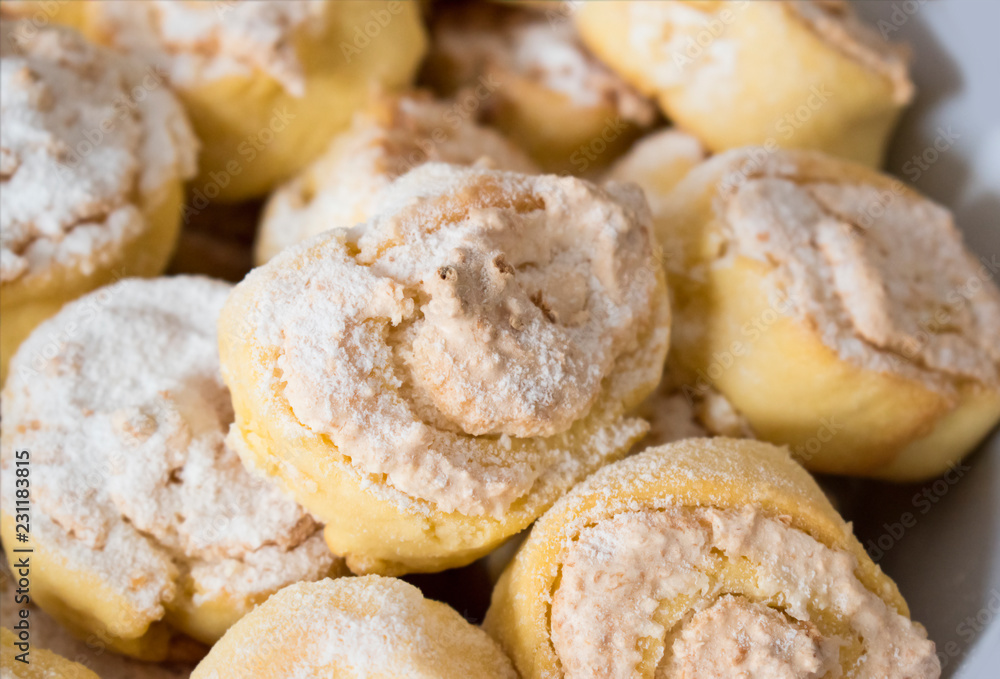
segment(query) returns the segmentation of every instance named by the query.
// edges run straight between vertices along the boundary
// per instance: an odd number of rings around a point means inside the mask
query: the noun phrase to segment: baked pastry
[[[820,677],[851,676],[887,679],[932,679],[941,675],[938,657],[922,626],[909,620],[907,607],[893,582],[874,564],[811,477],[782,450],[761,442],[720,438],[691,439],[652,449],[602,469],[574,489],[541,518],[495,588],[484,626],[508,653],[523,678],[705,676]]]
[[[367,220],[377,209],[380,194],[397,177],[426,162],[437,161],[460,165],[470,165],[482,160],[504,170],[535,173],[537,169],[527,156],[498,133],[455,114],[454,104],[433,100],[423,92],[377,98],[366,111],[357,115],[350,129],[337,135],[325,153],[300,174],[274,192],[268,202],[260,226],[255,249],[256,263],[262,264],[286,247],[333,228],[348,227]]]
[[[97,675],[85,667],[44,649],[34,647],[27,641],[25,650],[15,645],[19,642],[18,636],[12,631],[4,627],[0,629],[0,669],[6,679],[101,679]],[[23,661],[17,658],[23,654]]]
[[[29,21],[30,31],[54,24],[73,28],[79,30],[84,27],[85,2],[74,0],[3,0],[0,4],[0,11],[9,18],[22,18]]]
[[[501,130],[535,159],[547,171],[583,174],[604,168],[658,118],[655,103],[642,96],[594,57],[582,46],[572,22],[565,17],[553,22],[543,13],[483,2],[470,2],[459,5],[447,5],[431,22],[431,50],[424,69],[425,79],[446,95],[456,97],[456,115],[478,115]]]
[[[455,610],[440,602],[424,599],[417,587],[393,578],[370,576],[297,584],[283,589],[235,625],[212,649],[192,674],[192,679],[327,679],[378,679],[404,676],[419,679],[517,679],[509,660],[486,633],[465,621]]]
[[[633,413],[650,423],[650,431],[636,446],[635,451],[686,438],[706,436],[726,436],[740,438],[754,438],[752,428],[722,395],[707,385],[696,388],[683,384],[668,355],[667,367],[659,386]],[[605,180],[634,182],[643,189],[655,215],[659,210],[658,204],[689,172],[707,157],[704,148],[694,136],[675,129],[667,129],[647,136],[634,145],[630,151],[616,162],[605,175]],[[668,239],[661,243],[661,252],[669,256],[676,244]]]
[[[71,299],[120,277],[157,275],[166,265],[179,230],[184,180],[194,172],[196,144],[179,103],[165,87],[151,87],[139,63],[89,44],[76,33],[61,27],[39,28],[30,21],[3,19],[0,23],[0,263],[0,380],[5,378],[8,359],[33,328]],[[144,96],[131,98],[137,87]]]
[[[603,176],[605,181],[634,182],[645,192],[647,200],[651,205],[669,192],[685,177],[688,172],[707,158],[707,152],[697,137],[675,128],[668,128],[645,136],[633,145],[628,152],[616,161]]]
[[[128,279],[78,299],[36,329],[13,358],[14,370],[3,391],[0,443],[0,531],[9,560],[16,561],[15,547],[32,547],[31,599],[77,635],[98,640],[111,650],[151,661],[174,657],[184,648],[179,632],[205,643],[213,642],[238,618],[286,584],[336,574],[342,562],[329,552],[313,518],[268,480],[252,476],[223,441],[233,415],[229,395],[219,375],[215,322],[231,286],[204,278],[182,277],[148,280]],[[15,541],[25,518],[15,501],[26,460],[30,469],[29,541]]]
[[[584,2],[574,14],[581,37],[588,47],[642,92],[656,98],[669,118],[682,128],[695,134],[714,152],[749,145],[820,150],[874,166],[880,166],[888,138],[903,107],[912,99],[914,89],[908,74],[906,49],[888,42],[858,19],[848,1],[838,0],[758,2],[736,1],[702,2],[629,0],[621,2]]]
[[[137,54],[167,76],[184,103],[203,146],[193,197],[232,202],[263,195],[314,160],[334,135],[347,127],[354,111],[363,106],[373,88],[397,89],[409,85],[425,51],[426,39],[418,5],[410,2],[343,0],[277,0],[190,2],[167,0],[95,1],[88,8],[88,31],[99,41]]]
[[[229,440],[247,464],[279,478],[291,493],[325,523],[326,540],[355,573],[433,571],[470,563],[528,525],[572,485],[602,465],[621,456],[645,431],[646,423],[626,416],[657,384],[669,340],[669,303],[647,224],[648,210],[636,188],[617,184],[603,189],[578,179],[528,175],[428,163],[402,176],[382,198],[382,210],[364,225],[329,232],[280,253],[237,286],[220,316],[220,354],[237,415]]]
[[[743,416],[739,414],[727,399],[709,386],[696,391],[687,385],[679,385],[668,356],[668,366],[658,388],[638,406],[633,413],[647,421],[651,427],[645,437],[638,442],[632,452],[638,452],[645,449],[688,438],[715,436],[724,436],[732,438],[756,438],[752,428]]]
[[[749,149],[721,153],[694,170],[669,194],[651,200],[675,305],[671,363],[688,392],[699,394],[710,388],[720,391],[763,440],[789,445],[806,467],[817,471],[915,481],[940,474],[975,447],[1000,418],[1000,297],[987,264],[977,261],[966,249],[949,212],[894,179],[855,164],[810,152]]]
[[[104,644],[96,636],[85,640],[78,639],[32,601],[18,603],[15,599],[17,586],[11,574],[5,557],[0,555],[0,626],[15,630],[21,618],[21,610],[27,610],[30,624],[30,640],[33,658],[34,649],[45,649],[85,667],[102,679],[188,679],[195,664],[181,663],[170,663],[152,664],[106,651]],[[194,659],[199,661],[207,649],[193,648],[190,650],[202,653]],[[201,646],[192,642],[192,646]]]

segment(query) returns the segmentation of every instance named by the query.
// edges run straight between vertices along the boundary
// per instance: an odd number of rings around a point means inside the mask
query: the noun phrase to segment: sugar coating
[[[181,87],[192,87],[233,75],[249,75],[258,70],[266,73],[294,96],[305,95],[305,70],[295,46],[297,34],[321,31],[326,5],[325,0],[216,0],[193,2],[177,2],[173,0],[142,0],[144,1],[103,3],[95,16],[97,28],[110,43],[138,56],[167,73],[171,81]]]
[[[136,660],[110,652],[99,641],[78,639],[34,603],[30,602],[24,606],[30,613],[32,653],[37,648],[47,649],[69,660],[83,665],[103,679],[187,679],[190,675],[191,667],[178,664],[154,664]],[[0,557],[0,600],[3,604],[0,608],[0,627],[11,629],[17,624],[22,607],[14,602],[16,584],[5,560]]]
[[[955,383],[970,382],[1000,389],[1000,290],[982,273],[985,269],[967,250],[948,210],[887,179],[834,178],[835,160],[826,165],[815,154],[783,151],[768,155],[763,161],[752,160],[750,152],[738,150],[717,156],[688,178],[694,182],[721,169],[725,179],[717,187],[713,205],[722,255],[708,266],[728,266],[737,255],[768,264],[768,294],[790,299],[793,314],[814,328],[825,344],[847,360],[872,370],[903,375],[947,393]]]
[[[525,672],[530,666],[538,676],[634,676],[638,662],[649,676],[677,676],[672,657],[708,668],[711,661],[724,664],[748,659],[750,633],[766,639],[768,629],[781,629],[780,639],[758,651],[753,661],[758,667],[785,668],[772,676],[795,676],[784,671],[806,669],[824,677],[824,668],[843,661],[846,675],[877,676],[888,658],[913,676],[937,677],[939,670],[933,648],[922,627],[908,620],[906,605],[895,586],[870,559],[809,474],[785,450],[759,441],[720,438],[683,440],[647,450],[600,469],[562,498],[537,522],[497,585],[484,625]],[[726,619],[742,621],[742,631],[720,630]],[[859,644],[859,637],[873,641],[869,648]],[[736,676],[737,671],[723,671],[718,676]],[[783,621],[762,607],[775,609]]]
[[[749,6],[745,3],[731,2],[712,3],[684,2],[627,2],[625,9],[629,17],[629,46],[643,57],[647,76],[658,91],[682,86],[689,97],[711,102],[722,83],[733,83],[742,48],[739,39],[724,31],[716,35],[719,23],[727,27],[742,20],[741,13]],[[914,88],[908,74],[906,50],[889,42],[858,18],[850,3],[845,0],[825,0],[818,2],[783,0],[780,5],[789,20],[801,23],[825,45],[870,70],[883,76],[891,83],[893,100],[901,104],[912,98]],[[706,33],[712,36],[712,40],[705,40]]]
[[[366,475],[384,475],[390,486],[409,496],[431,501],[444,511],[499,515],[551,473],[565,474],[591,455],[610,454],[642,424],[620,419],[623,400],[658,376],[667,338],[665,298],[649,232],[648,209],[636,189],[614,184],[605,190],[574,178],[540,177],[429,163],[401,177],[382,198],[382,212],[364,225],[328,234],[287,250],[249,276],[245,286],[261,286],[244,317],[256,343],[278,349],[272,378],[294,414],[296,425],[325,436]],[[609,428],[586,441],[556,439],[597,409]]]
[[[632,451],[636,452],[689,438],[697,438],[709,436],[725,436],[735,438],[756,438],[752,428],[747,421],[723,395],[709,386],[699,384],[697,389],[681,384],[670,361],[656,390],[651,394],[635,409],[634,414],[649,422],[650,430]]]
[[[503,80],[510,77],[524,78],[541,87],[564,96],[575,105],[582,107],[612,106],[625,119],[646,127],[656,119],[656,108],[652,102],[640,94],[588,52],[579,39],[570,20],[551,21],[542,13],[491,6],[485,3],[471,3],[444,13],[433,25],[434,48],[455,70],[458,81],[475,87],[480,74],[491,74]],[[497,95],[504,96],[501,88]]]
[[[443,604],[425,599],[416,587],[399,580],[377,576],[364,576],[297,584],[284,589],[236,624],[193,673],[194,679],[208,679],[240,677],[298,679],[319,679],[327,677],[378,677],[401,676],[430,679],[472,677],[513,679],[517,676],[509,660],[486,633],[465,621],[457,612]]]
[[[183,277],[148,280],[128,279],[80,298],[36,329],[14,357],[2,401],[3,432],[0,456],[4,512],[13,508],[15,450],[30,450],[32,482],[32,538],[65,569],[95,574],[100,582],[125,600],[138,620],[155,621],[188,590],[195,606],[225,597],[237,602],[268,593],[297,580],[323,577],[335,564],[312,517],[265,479],[252,476],[223,441],[234,415],[227,390],[220,377],[215,328],[216,317],[229,292],[229,285],[203,278]]]
[[[561,578],[552,602],[552,640],[568,677],[629,677],[643,660],[640,641],[645,638],[662,643],[669,631],[675,638],[672,647],[659,646],[656,677],[684,676],[685,668],[715,668],[715,676],[767,676],[807,679],[823,678],[840,667],[840,647],[858,638],[864,641],[864,655],[846,676],[872,678],[937,677],[941,673],[933,643],[926,639],[926,631],[892,609],[855,577],[856,560],[848,553],[825,546],[807,534],[748,506],[740,510],[674,508],[657,511],[642,510],[620,513],[584,530],[561,556]],[[716,574],[731,563],[749,563],[755,575],[734,592]],[[851,637],[823,636],[816,625],[818,614],[846,620]],[[683,597],[693,618],[662,610]]]
[[[478,125],[471,119],[458,117],[452,106],[421,93],[379,99],[370,109],[356,115],[351,128],[336,137],[326,152],[300,175],[275,191],[269,201],[258,238],[257,255],[259,261],[267,259],[281,249],[332,228],[351,227],[377,212],[381,193],[398,177],[426,162],[444,162],[461,165],[480,163],[505,170],[532,173],[538,171],[527,156],[494,130]]]
[[[0,215],[0,282],[6,283],[49,270],[55,265],[77,268],[87,274],[115,255],[114,247],[139,235],[147,228],[139,199],[193,174],[197,143],[179,104],[159,77],[133,60],[89,44],[75,32],[57,27],[37,29],[30,21],[2,21],[0,51]]]

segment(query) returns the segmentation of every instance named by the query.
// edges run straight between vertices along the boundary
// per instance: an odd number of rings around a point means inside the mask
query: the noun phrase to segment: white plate
[[[862,14],[885,29],[886,34],[910,43],[913,48],[913,75],[919,92],[913,107],[905,116],[890,151],[889,169],[934,199],[952,208],[970,247],[979,256],[1000,264],[1000,34],[1000,2],[989,0],[863,0],[857,3]],[[1000,431],[995,430],[978,452],[966,462],[970,470],[951,480],[904,487],[866,483],[854,484],[862,495],[843,508],[847,519],[854,519],[861,543],[889,546],[878,562],[899,585],[912,610],[913,617],[925,624],[941,655],[945,678],[990,679],[1000,676]],[[925,170],[911,160],[926,152]],[[910,528],[900,523],[907,513],[913,517]],[[942,139],[958,134],[950,144]],[[936,141],[943,151],[933,150]]]

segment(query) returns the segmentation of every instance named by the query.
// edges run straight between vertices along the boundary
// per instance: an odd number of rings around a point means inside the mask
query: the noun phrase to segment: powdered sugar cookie
[[[0,667],[3,671],[3,677],[10,679],[46,679],[50,677],[61,679],[100,679],[97,675],[83,666],[66,659],[50,651],[37,647],[31,648],[30,641],[21,642],[16,634],[7,628],[0,628]],[[25,642],[24,650],[16,645]]]
[[[79,30],[83,29],[85,22],[85,12],[86,2],[75,0],[3,0],[2,7],[3,13],[9,17],[25,19],[29,22],[33,29],[40,29],[53,24],[70,27]]]
[[[605,180],[636,183],[643,189],[651,205],[672,190],[686,175],[689,171],[701,163],[708,155],[704,147],[695,136],[674,128],[669,128],[648,135],[639,140],[628,152],[614,163],[604,175]]]
[[[679,382],[695,395],[719,391],[762,439],[789,446],[808,468],[819,471],[917,481],[940,474],[974,448],[1000,418],[1000,295],[989,267],[969,254],[949,212],[896,180],[854,163],[806,151],[775,151],[755,147],[718,154],[690,172],[672,191],[651,201],[675,303],[670,364],[678,369]]]
[[[0,25],[0,65],[2,72],[0,106],[0,310],[4,319],[0,333],[0,371],[4,376],[11,354],[37,324],[56,312],[64,303],[117,277],[155,275],[163,271],[176,240],[183,197],[182,181],[193,173],[196,144],[180,105],[157,74],[144,69],[136,62],[91,44],[66,28],[39,28],[30,22],[4,19]]]
[[[279,0],[179,2],[172,0],[136,0],[128,2],[104,1],[89,3],[87,29],[99,41],[133,53],[162,71],[179,94],[204,145],[194,190],[213,200],[236,201],[262,195],[316,159],[333,135],[348,127],[353,112],[364,105],[373,89],[395,90],[409,85],[425,50],[425,36],[417,2],[342,0]]]
[[[193,657],[191,663],[179,662],[153,664],[111,652],[100,639],[94,636],[79,640],[32,601],[20,602],[16,601],[18,584],[8,568],[6,557],[0,559],[0,598],[3,604],[0,608],[0,626],[15,630],[23,609],[28,611],[32,648],[43,648],[85,667],[102,679],[188,679],[194,666],[203,656],[205,648],[191,648],[203,655]]]
[[[620,456],[645,432],[646,424],[623,414],[656,387],[669,339],[669,303],[648,225],[647,206],[635,187],[613,184],[604,190],[582,180],[427,164],[401,177],[383,197],[381,211],[365,224],[330,232],[282,252],[238,285],[220,317],[220,345],[224,377],[233,394],[236,420],[229,440],[247,463],[279,478],[294,496],[325,522],[327,543],[357,572],[434,571],[471,562],[532,522],[552,502],[591,471]]]
[[[748,145],[819,150],[874,166],[881,164],[886,143],[903,107],[912,99],[914,89],[908,73],[906,50],[889,42],[858,19],[850,3],[843,0],[758,2],[739,0],[713,2],[627,0],[619,2],[582,2],[574,15],[580,34],[589,48],[639,90],[657,99],[666,115],[680,127],[695,134],[714,152]]]
[[[268,480],[250,475],[223,441],[233,415],[228,393],[219,374],[215,327],[217,315],[230,290],[228,285],[194,276],[148,280],[129,279],[81,298],[38,327],[16,354],[2,401],[0,528],[9,558],[15,559],[14,547],[32,547],[31,595],[45,610],[80,636],[96,638],[112,650],[153,661],[169,657],[178,632],[210,644],[254,605],[289,583],[328,576],[341,562],[329,552],[312,517]],[[29,521],[29,540],[17,541],[17,535],[24,520]],[[28,513],[17,502],[26,492],[30,501]]]
[[[658,118],[655,103],[643,96],[587,51],[580,41],[571,19],[549,2],[551,15],[484,2],[472,2],[461,5],[445,5],[432,22],[432,46],[424,71],[429,82],[448,95],[456,94],[460,108],[466,115],[478,115],[501,130],[522,147],[547,171],[583,174],[605,167]]]
[[[423,597],[418,589],[400,580],[373,575],[293,585],[280,591],[238,623],[222,638],[192,674],[193,679],[325,679],[330,676],[345,679],[408,677],[415,679],[513,679],[517,677],[510,661],[486,633],[465,621],[454,609]]]
[[[5,557],[0,560],[0,626],[17,631],[15,627],[21,618],[21,610],[28,610],[31,649],[45,649],[86,668],[102,679],[188,679],[194,664],[174,663],[152,664],[110,652],[98,638],[78,639],[33,602],[20,602],[16,601],[18,584],[10,572]]]
[[[408,95],[378,98],[364,113],[357,115],[350,129],[336,136],[327,151],[300,175],[278,189],[268,201],[257,238],[255,257],[258,264],[264,263],[282,249],[332,228],[349,227],[367,220],[376,210],[380,193],[397,177],[426,162],[438,161],[467,166],[481,160],[500,169],[529,173],[537,171],[528,157],[498,133],[460,115],[455,103],[434,100],[422,92]]]
[[[510,656],[524,679],[699,677],[779,677],[793,679],[854,676],[887,679],[939,679],[941,665],[924,627],[910,619],[908,609],[896,586],[871,559],[812,478],[783,450],[762,442],[717,438],[687,440],[653,448],[606,467],[578,485],[539,520],[496,586],[484,626]]]

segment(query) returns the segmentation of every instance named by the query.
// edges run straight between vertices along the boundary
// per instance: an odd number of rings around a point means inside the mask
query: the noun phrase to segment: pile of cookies
[[[897,118],[914,95],[904,47],[885,41],[839,0],[544,2],[273,0],[3,1],[0,172],[2,359],[0,533],[11,571],[3,573],[2,668],[13,676],[200,678],[443,677],[939,677],[936,649],[892,582],[869,557],[810,472],[910,481],[934,478],[971,451],[1000,419],[1000,293],[965,246],[948,210],[878,169]],[[414,586],[415,574],[436,572],[439,584],[474,562],[487,574],[472,597],[493,595],[481,628]]]

